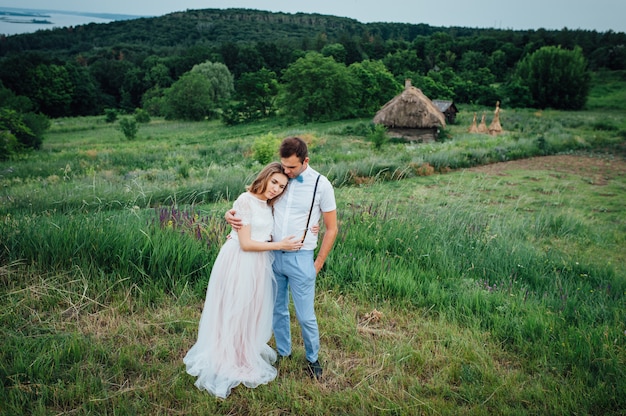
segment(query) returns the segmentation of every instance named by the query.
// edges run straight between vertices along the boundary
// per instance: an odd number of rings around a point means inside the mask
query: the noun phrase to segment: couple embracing
[[[240,384],[253,388],[271,381],[276,377],[277,371],[273,364],[278,360],[290,357],[292,352],[289,309],[290,293],[301,329],[306,354],[307,368],[311,376],[319,380],[322,375],[322,367],[319,361],[320,338],[314,305],[316,275],[321,269],[335,241],[338,231],[334,190],[328,179],[310,167],[307,144],[296,136],[283,139],[279,151],[281,163],[271,163],[262,170],[246,191],[238,197],[231,210],[226,213],[226,219],[233,229],[219,253],[212,268],[205,302],[199,325],[198,340],[183,359],[189,375],[197,376],[196,386],[218,397],[226,398],[232,388]],[[316,259],[314,255],[318,240],[317,230],[321,218],[326,228]],[[277,352],[268,345],[273,330]]]

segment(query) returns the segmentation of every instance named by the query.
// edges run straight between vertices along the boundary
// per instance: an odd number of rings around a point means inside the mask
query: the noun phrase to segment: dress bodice
[[[267,241],[271,240],[271,235],[273,227],[273,221],[272,208],[268,206],[267,202],[256,197],[249,192],[245,192],[238,197],[233,206],[236,212],[236,216],[242,219],[243,225],[251,225],[251,239],[255,241]],[[232,239],[238,239],[238,233],[233,229],[230,234]]]

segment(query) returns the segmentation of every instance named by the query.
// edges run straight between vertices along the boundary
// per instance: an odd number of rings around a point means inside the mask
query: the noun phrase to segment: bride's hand
[[[316,235],[319,233],[321,226],[320,228],[319,224],[315,224],[309,228],[312,233]]]
[[[291,251],[300,250],[298,249],[302,248],[303,244],[300,240],[295,239],[295,236],[292,235],[281,240],[281,246],[280,250]]]

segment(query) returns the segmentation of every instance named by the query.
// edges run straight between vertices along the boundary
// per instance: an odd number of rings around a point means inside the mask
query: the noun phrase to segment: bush
[[[19,147],[19,143],[13,134],[5,129],[0,132],[0,160],[6,160],[16,153]]]
[[[380,124],[376,124],[372,132],[367,136],[367,140],[371,141],[376,149],[381,149],[383,145],[389,141],[389,137],[387,136],[387,132],[386,127]]]
[[[43,140],[41,134],[49,124],[45,116],[40,116],[30,113],[26,115],[7,108],[0,108],[0,131],[7,131],[16,138],[20,145],[26,148],[39,149]]]
[[[118,111],[115,109],[109,108],[104,110],[105,116],[105,122],[108,123],[114,123],[117,119],[118,115]]]
[[[138,130],[138,124],[134,118],[127,117],[120,120],[119,125],[119,130],[123,133],[127,140],[135,140]]]
[[[48,117],[42,114],[38,114],[30,112],[22,114],[22,118],[24,123],[32,132],[38,139],[39,144],[37,147],[41,144],[43,135],[45,131],[49,129],[51,123]]]
[[[223,123],[230,126],[237,125],[243,123],[247,120],[245,105],[241,103],[232,103],[224,107],[221,116]]]
[[[252,148],[253,154],[253,158],[261,164],[265,165],[269,163],[275,159],[278,153],[279,143],[280,145],[280,139],[275,135],[269,132],[267,135],[261,136],[254,141]]]
[[[149,114],[146,110],[139,108],[138,107],[135,111],[134,117],[136,122],[145,124],[150,122],[151,118]]]

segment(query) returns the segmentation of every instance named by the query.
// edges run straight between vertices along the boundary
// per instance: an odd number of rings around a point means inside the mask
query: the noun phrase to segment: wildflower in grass
[[[487,280],[484,280],[477,282],[481,288],[482,288],[488,291],[489,292],[495,291],[497,288],[497,284],[489,285],[489,283]]]
[[[187,235],[192,237],[196,240],[204,242],[209,246],[215,243],[221,243],[222,237],[226,232],[227,225],[223,222],[221,217],[212,217],[202,216],[197,212],[193,206],[186,209],[182,210],[174,206],[164,207],[155,208],[155,214],[158,224],[161,229],[177,230],[181,235]]]

